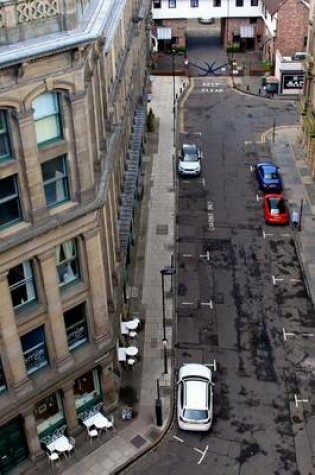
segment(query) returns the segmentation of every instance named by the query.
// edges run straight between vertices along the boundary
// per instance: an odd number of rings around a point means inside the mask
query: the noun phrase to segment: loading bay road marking
[[[208,444],[203,452],[202,450],[201,450],[197,448],[194,448],[195,451],[201,454],[201,457],[197,463],[197,464],[201,464],[204,458],[205,457],[208,450]]]
[[[300,403],[307,403],[310,401],[307,399],[298,399],[296,394],[293,396],[295,397],[295,401],[296,407],[298,407]]]
[[[272,281],[273,285],[276,285],[278,281],[282,281],[285,279],[281,278],[276,278],[273,274],[272,276]]]
[[[215,230],[214,217],[214,206],[213,202],[209,201],[207,203],[208,221],[208,229],[213,232]]]
[[[268,236],[273,236],[273,234],[271,233],[265,233],[264,229],[263,232],[263,236],[264,240],[267,236],[270,237]]]
[[[224,89],[220,88],[201,88],[201,93],[223,93]]]
[[[208,251],[207,250],[206,254],[201,254],[200,257],[202,258],[206,258],[208,262],[210,259],[210,252]]]
[[[288,337],[287,339],[288,336],[294,337],[301,336],[305,338],[311,338],[315,337],[315,333],[302,333],[298,334],[293,332],[286,332],[284,328],[283,329],[283,335],[284,341],[287,341]]]
[[[213,309],[213,302],[211,298],[209,301],[210,302],[201,302],[201,305],[208,306],[211,308],[209,309]]]
[[[194,305],[194,303],[192,302],[182,302],[182,305]]]

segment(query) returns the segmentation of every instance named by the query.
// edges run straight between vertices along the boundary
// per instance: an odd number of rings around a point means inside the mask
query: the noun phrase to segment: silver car
[[[177,398],[177,417],[179,429],[193,431],[208,431],[212,425],[213,415],[213,393],[212,372],[209,367],[196,363],[183,365],[179,370]]]
[[[179,152],[178,161],[178,167],[177,165],[178,173],[182,176],[189,176],[193,177],[195,176],[199,176],[201,172],[201,161],[202,155],[200,147],[195,144],[183,144]]]

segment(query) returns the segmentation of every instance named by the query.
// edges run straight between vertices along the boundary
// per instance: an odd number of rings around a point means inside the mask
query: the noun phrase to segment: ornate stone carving
[[[17,20],[19,24],[25,23],[36,20],[46,19],[58,15],[58,5],[57,0],[31,0],[18,3],[16,8],[17,16]]]

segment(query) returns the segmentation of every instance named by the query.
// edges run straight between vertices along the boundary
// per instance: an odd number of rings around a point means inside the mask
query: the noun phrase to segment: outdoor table
[[[125,324],[128,330],[136,330],[139,324],[138,322],[134,320],[130,320],[130,321],[125,322]]]
[[[97,412],[88,418],[83,421],[83,424],[88,428],[92,426],[93,425],[98,429],[103,430],[101,429],[106,429],[106,428],[109,424],[109,423],[108,419],[99,412]]]
[[[126,348],[126,352],[127,356],[129,356],[133,357],[137,355],[139,351],[137,347],[133,346],[131,346]]]
[[[70,443],[67,437],[63,435],[54,440],[49,444],[47,446],[50,452],[58,451],[56,452],[64,453],[68,451],[70,446]]]

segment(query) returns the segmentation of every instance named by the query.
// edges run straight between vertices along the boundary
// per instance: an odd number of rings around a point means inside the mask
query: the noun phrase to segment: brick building
[[[145,119],[144,91],[146,78],[146,57],[143,53],[147,40],[146,18],[150,5],[146,0],[31,0],[27,1],[14,0],[0,4],[0,254],[0,472],[5,473],[29,458],[34,459],[43,455],[39,439],[65,424],[70,435],[79,432],[78,413],[102,401],[109,411],[117,404],[119,381],[119,367],[116,354],[120,313],[124,311],[124,292],[128,283],[128,266],[134,234],[135,203],[140,182],[139,175]]]

